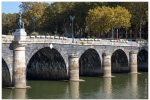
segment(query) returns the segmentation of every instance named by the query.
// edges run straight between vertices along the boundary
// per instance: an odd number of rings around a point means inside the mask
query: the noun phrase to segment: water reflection
[[[112,84],[111,79],[113,78],[104,78],[103,82],[104,80],[103,85],[103,89],[105,90],[103,90],[106,96],[104,97],[107,99],[113,98],[112,97],[111,93],[112,95]]]
[[[12,99],[26,99],[26,89],[13,89],[12,92]]]
[[[78,99],[79,97],[79,82],[70,82],[70,91],[71,95],[70,95],[72,99]]]
[[[145,89],[144,94],[144,98],[147,98],[148,92],[148,81],[146,77],[145,82]]]
[[[113,75],[117,77],[112,78],[108,78],[90,77],[79,77],[85,80],[85,82],[71,82],[53,81],[50,80],[46,81],[28,81],[28,84],[33,88],[29,89],[3,89],[2,92],[2,98],[5,99],[143,99],[148,98],[148,77],[147,73],[143,73],[141,74],[129,74],[131,75],[125,74],[115,74]]]
[[[131,74],[131,84],[130,82],[131,86],[131,98],[137,98],[138,96],[138,74]]]

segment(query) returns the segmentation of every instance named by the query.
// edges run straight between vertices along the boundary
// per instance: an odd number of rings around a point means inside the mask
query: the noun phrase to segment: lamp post
[[[112,40],[113,38],[113,26],[112,28]]]
[[[37,18],[36,17],[32,17],[32,18],[34,25],[34,33],[35,31],[35,23]]]
[[[117,34],[116,38],[118,41],[118,29],[122,28],[121,27],[120,24],[117,28]],[[120,30],[119,31],[120,33]]]
[[[73,22],[75,18],[75,16],[70,16],[70,18],[72,22],[72,43],[74,43],[74,39],[73,26]]]
[[[127,38],[127,27],[126,29],[126,40]]]
[[[140,41],[141,39],[141,30],[142,18],[140,21]]]

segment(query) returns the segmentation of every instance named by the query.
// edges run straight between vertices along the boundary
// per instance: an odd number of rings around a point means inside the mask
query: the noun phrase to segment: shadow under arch
[[[137,55],[137,61],[138,71],[148,71],[148,51],[147,51],[144,49],[143,49],[139,51]]]
[[[118,72],[120,73],[121,72],[129,72],[130,70],[129,66],[128,65],[128,58],[125,52],[121,49],[117,49],[116,51],[112,53],[111,60],[111,72],[119,73]]]
[[[61,55],[57,50],[53,48],[51,50],[49,47],[45,47],[39,50],[32,56],[27,65],[27,79],[30,80],[30,79],[35,80],[58,80],[67,79],[67,70],[65,62]]]
[[[5,86],[3,87],[7,86],[11,86],[11,77],[10,72],[6,63],[4,59],[2,57],[2,86]]]
[[[98,53],[95,49],[88,49],[80,56],[79,63],[79,75],[82,76],[97,76],[102,75],[101,61]]]

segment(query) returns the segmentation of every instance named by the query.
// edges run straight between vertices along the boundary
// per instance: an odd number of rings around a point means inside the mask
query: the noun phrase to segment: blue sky
[[[10,13],[18,13],[20,9],[19,6],[21,3],[22,2],[17,1],[19,2],[13,2],[7,1],[9,2],[4,1],[2,3],[1,1],[2,7],[2,11],[1,9],[2,13],[3,13],[3,12],[7,14]]]
[[[2,1],[1,3],[2,7],[1,10],[2,14],[3,12],[7,14],[9,13],[13,14],[14,13],[19,13],[20,10],[19,5],[22,3],[19,1],[12,1],[14,2],[10,1]],[[52,1],[48,1],[48,3],[52,3]],[[26,2],[27,2],[27,1],[26,0]],[[29,0],[29,2],[30,2],[30,1]],[[33,2],[34,2],[34,1],[33,0]]]

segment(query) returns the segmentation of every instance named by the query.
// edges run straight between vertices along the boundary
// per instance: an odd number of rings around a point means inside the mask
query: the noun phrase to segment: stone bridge
[[[63,80],[80,81],[79,75],[86,76],[95,76],[112,77],[111,73],[116,72],[123,73],[121,72],[134,73],[138,73],[138,70],[148,70],[148,47],[147,43],[128,42],[105,40],[90,40],[76,39],[74,44],[71,43],[71,39],[67,38],[63,39],[45,38],[47,37],[41,38],[35,38],[24,36],[19,39],[14,36],[12,40],[7,38],[2,39],[3,42],[2,45],[2,83],[3,86],[19,88],[26,88],[26,83],[26,79],[31,79],[38,80],[36,79],[45,80]],[[23,85],[21,84],[25,84],[25,86]],[[26,37],[26,39],[23,38]]]

